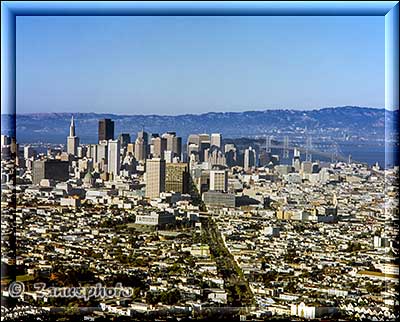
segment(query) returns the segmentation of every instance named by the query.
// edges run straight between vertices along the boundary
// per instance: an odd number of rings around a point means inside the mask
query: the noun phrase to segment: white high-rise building
[[[222,135],[219,133],[213,133],[211,134],[210,143],[210,147],[215,146],[219,148],[221,148],[222,144]]]
[[[10,144],[10,138],[6,135],[1,135],[1,147],[2,147],[6,146]]]
[[[98,162],[97,157],[97,151],[98,145],[96,144],[91,144],[87,146],[86,157],[92,159],[94,164],[96,164]]]
[[[244,157],[244,170],[247,171],[256,166],[256,154],[255,150],[251,147],[249,147],[249,148],[245,150]]]
[[[75,128],[74,119],[72,115],[69,135],[67,138],[67,153],[76,156],[77,154],[77,150],[79,143],[79,139],[76,135],[75,132]]]
[[[120,141],[118,140],[109,140],[108,143],[108,172],[113,175],[113,179],[117,176],[119,175],[120,169]]]
[[[30,145],[26,145],[25,147],[24,145],[24,159],[28,159],[34,156],[34,150]]]
[[[227,171],[225,170],[211,170],[210,173],[210,190],[215,191],[225,192],[227,191],[228,183],[228,178]]]
[[[106,140],[101,140],[97,146],[97,163],[99,163],[103,160],[106,165],[108,162],[108,141]]]
[[[172,163],[173,159],[173,152],[171,151],[164,151],[164,159],[166,162],[167,163]]]

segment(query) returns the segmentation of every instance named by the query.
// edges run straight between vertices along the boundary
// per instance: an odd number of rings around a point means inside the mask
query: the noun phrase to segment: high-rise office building
[[[63,182],[69,179],[69,161],[64,161],[49,159],[44,160],[38,160],[34,161],[33,166],[33,184],[40,184],[41,179],[51,179],[57,181],[61,181]]]
[[[210,190],[215,191],[226,192],[228,187],[228,177],[227,170],[211,170],[210,173]]]
[[[189,146],[190,144],[194,144],[198,146],[200,145],[200,138],[198,134],[190,134],[188,137],[187,145]]]
[[[28,159],[32,157],[34,157],[35,153],[34,149],[29,145],[25,145],[27,146],[24,146],[24,159]]]
[[[205,150],[210,148],[210,135],[208,134],[199,134],[199,160],[200,162],[204,162],[205,158]]]
[[[147,154],[147,150],[145,142],[142,137],[137,137],[134,148],[135,150],[134,156],[137,161],[142,161],[146,160]]]
[[[210,142],[208,141],[203,141],[200,143],[199,154],[199,161],[204,163],[206,158],[205,157],[208,149],[209,151],[210,147]]]
[[[71,120],[69,136],[67,138],[67,153],[74,156],[77,156],[77,150],[79,143],[79,138],[76,136],[75,131],[75,125],[73,115],[71,119]]]
[[[97,146],[97,163],[96,161],[97,168],[101,171],[106,171],[108,170],[106,166],[108,163],[108,141],[104,140],[102,142],[101,140]]]
[[[141,131],[139,131],[137,135],[137,137],[141,138],[146,142],[144,143],[149,144],[149,137],[148,133],[143,130]]]
[[[165,192],[165,185],[166,165],[165,161],[159,158],[151,159],[146,160],[146,192],[145,194],[147,198],[158,198],[161,192]]]
[[[135,154],[135,143],[129,143],[127,147],[127,153],[133,155]]]
[[[231,167],[237,164],[238,159],[236,146],[233,144],[225,144],[224,149],[227,166]]]
[[[172,146],[173,149],[172,150],[174,154],[174,156],[179,158],[181,161],[182,157],[182,138],[180,137],[174,137],[172,141],[173,141]]]
[[[149,137],[148,133],[143,130],[141,131],[139,131],[137,135],[137,138],[141,138],[143,140],[145,148],[146,154],[145,152],[145,157],[146,159],[149,153]]]
[[[8,146],[10,143],[11,142],[10,137],[9,137],[6,135],[1,135],[1,147]]]
[[[87,158],[91,158],[92,159],[94,164],[98,162],[98,158],[97,160],[98,154],[97,152],[98,146],[97,144],[91,144],[87,146],[87,152],[86,154]]]
[[[199,145],[202,142],[206,142],[210,143],[210,135],[205,133],[197,135],[199,136]]]
[[[165,152],[164,150],[164,159],[166,162],[167,163],[172,163],[173,161],[173,152],[171,151],[166,150]]]
[[[191,154],[199,155],[198,154],[199,150],[199,146],[193,143],[192,143],[187,146],[187,153],[189,158]]]
[[[296,147],[294,150],[294,154],[292,162],[292,165],[295,169],[295,171],[299,171],[301,167],[301,159],[300,152]]]
[[[199,135],[195,134],[191,134],[188,136],[187,145],[187,154],[189,159],[190,157],[190,155],[193,154],[198,155],[199,151],[200,141]]]
[[[154,141],[155,139],[160,137],[158,133],[152,133],[150,137],[149,148],[149,157],[151,158],[155,157],[154,152]]]
[[[120,169],[120,141],[118,140],[109,140],[108,145],[108,172],[113,175],[112,176],[114,180],[116,178],[115,177],[119,175]]]
[[[102,142],[101,140],[97,146],[97,162],[101,162],[103,159],[105,164],[109,163],[108,162],[108,142],[107,140],[103,140]]]
[[[181,158],[182,150],[182,141],[181,137],[177,137],[175,132],[166,132],[161,136],[167,140],[167,144],[166,149],[168,151],[172,151],[173,157],[177,157]]]
[[[103,120],[99,120],[98,134],[98,138],[99,142],[105,140],[114,140],[114,122],[110,119],[101,119]]]
[[[127,148],[128,144],[131,142],[131,138],[129,133],[121,133],[118,137],[118,139],[120,143],[121,148]]]
[[[256,154],[255,150],[251,147],[249,147],[249,148],[245,150],[244,157],[244,170],[247,171],[256,166]]]
[[[180,193],[189,193],[189,176],[188,167],[187,163],[166,163],[166,172],[165,187],[165,191],[172,191]]]
[[[164,158],[164,151],[168,150],[167,149],[167,138],[157,137],[152,139],[153,149],[153,157],[156,158]]]
[[[219,133],[212,133],[211,135],[210,144],[211,148],[213,146],[220,148],[222,147],[222,135]]]
[[[226,166],[226,158],[224,153],[216,146],[212,146],[211,148],[206,150],[205,153],[205,159],[204,161],[209,163],[211,167],[214,166],[218,165],[221,166]]]
[[[78,158],[82,158],[86,156],[87,151],[87,147],[85,146],[78,146],[77,150],[77,154]]]

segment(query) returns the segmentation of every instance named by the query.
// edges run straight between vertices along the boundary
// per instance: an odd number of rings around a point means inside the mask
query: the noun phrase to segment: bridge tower
[[[312,146],[312,140],[311,136],[307,136],[306,140],[306,144],[305,148],[306,150],[306,161],[312,161],[312,156],[311,152]]]
[[[270,153],[271,152],[272,138],[271,136],[266,136],[265,148],[267,153]]]
[[[283,159],[288,159],[289,157],[289,137],[287,136],[284,137],[283,155]]]
[[[338,162],[339,150],[338,144],[336,143],[334,143],[332,147],[333,149],[331,158],[331,162],[334,163]]]

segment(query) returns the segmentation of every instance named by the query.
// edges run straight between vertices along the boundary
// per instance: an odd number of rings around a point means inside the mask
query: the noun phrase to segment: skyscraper
[[[210,149],[206,149],[205,152],[204,161],[209,163],[211,167],[212,166],[218,165],[222,166],[226,166],[226,158],[224,153],[216,146],[212,146]]]
[[[24,158],[27,159],[28,159],[34,156],[35,155],[35,151],[34,150],[30,145],[26,145],[25,147],[24,145]]]
[[[244,170],[247,171],[251,169],[252,167],[256,166],[256,155],[255,150],[251,147],[249,147],[249,148],[245,150],[244,157]]]
[[[199,134],[199,160],[200,162],[204,162],[205,156],[205,150],[210,148],[210,138],[209,134]]]
[[[188,167],[187,163],[166,163],[166,172],[165,187],[165,191],[172,191],[180,193],[189,193],[189,176]]]
[[[238,159],[236,146],[233,144],[226,144],[224,148],[225,152],[225,155],[227,166],[231,167],[237,164]]]
[[[126,148],[131,141],[131,138],[129,133],[121,133],[118,137],[118,139],[120,143],[121,148]]]
[[[176,135],[173,139],[173,144],[172,144],[174,156],[179,158],[181,161],[182,157],[182,138],[180,137],[176,137]]]
[[[146,152],[146,146],[145,142],[142,138],[138,136],[135,142],[134,149],[134,156],[137,161],[142,161],[146,160],[147,153]]]
[[[210,145],[211,147],[214,146],[221,148],[222,144],[222,135],[219,133],[213,133],[211,134]]]
[[[199,136],[199,145],[202,142],[206,142],[210,143],[210,135],[206,133],[201,134],[197,135]]]
[[[108,145],[108,172],[113,175],[112,176],[114,180],[116,178],[115,177],[119,175],[120,169],[120,144],[119,140],[109,140]]]
[[[143,130],[138,132],[137,137],[143,139],[144,142],[146,147],[146,152],[147,150],[148,152],[147,147],[149,143],[149,137],[148,133]]]
[[[200,138],[198,134],[190,134],[188,137],[187,145],[189,146],[190,144],[194,144],[198,146],[200,145]]]
[[[158,158],[164,158],[164,151],[168,150],[167,149],[167,138],[157,137],[152,139],[153,145],[153,157]]]
[[[104,140],[102,142],[101,140],[97,146],[97,162],[98,168],[102,170],[102,171],[106,171],[109,169],[104,166],[108,164],[108,141]]]
[[[97,153],[98,145],[96,144],[91,144],[87,146],[87,155],[86,153],[87,158],[91,158],[92,159],[94,164],[98,162],[98,151]]]
[[[148,159],[146,162],[146,192],[145,194],[147,198],[158,198],[160,195],[160,193],[165,191],[165,185],[166,165],[165,161],[158,158],[153,159]]]
[[[182,141],[181,137],[177,137],[175,132],[166,132],[161,136],[167,140],[167,144],[166,149],[168,151],[172,151],[173,157],[177,157],[181,158],[182,148]]]
[[[206,150],[210,148],[210,141],[203,141],[200,143],[199,156],[199,160],[200,162],[204,162],[205,160],[205,156]]]
[[[296,148],[294,148],[294,154],[292,162],[292,165],[295,169],[295,171],[299,171],[301,166],[300,151]]]
[[[67,153],[73,155],[73,156],[77,156],[77,150],[79,143],[79,139],[75,134],[75,128],[74,119],[72,115],[71,120],[69,136],[67,138]]]
[[[99,120],[98,135],[99,142],[105,140],[114,140],[114,122],[110,119],[101,119],[103,120]]]
[[[10,144],[10,139],[7,135],[3,135],[2,133],[1,138],[1,147],[2,147],[6,146]]]

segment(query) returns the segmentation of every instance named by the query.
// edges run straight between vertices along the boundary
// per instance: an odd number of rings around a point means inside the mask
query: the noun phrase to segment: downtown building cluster
[[[34,281],[43,280],[50,285],[68,285],[101,283],[110,287],[119,282],[135,290],[131,298],[95,299],[90,304],[98,309],[86,314],[88,320],[104,317],[128,316],[140,320],[174,317],[204,318],[221,314],[241,320],[264,320],[274,316],[290,318],[323,319],[365,319],[386,320],[398,317],[398,246],[396,239],[398,228],[398,168],[382,169],[354,163],[330,163],[302,159],[299,151],[295,150],[290,164],[281,164],[279,156],[250,146],[241,151],[233,144],[224,142],[221,134],[191,134],[184,145],[177,133],[149,134],[142,129],[133,141],[130,134],[122,133],[115,137],[114,121],[107,119],[99,120],[98,142],[94,144],[81,144],[75,121],[72,117],[65,147],[48,149],[45,153],[38,152],[33,145],[19,146],[15,140],[2,136],[2,246],[2,264],[26,282],[26,292],[19,297],[27,312],[45,314],[67,305],[83,305],[75,299],[53,299],[46,290],[39,294],[32,286]],[[6,281],[2,286],[2,296],[9,297]],[[16,236],[16,243],[12,244],[13,232]],[[4,314],[13,314],[2,308]]]

